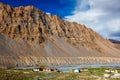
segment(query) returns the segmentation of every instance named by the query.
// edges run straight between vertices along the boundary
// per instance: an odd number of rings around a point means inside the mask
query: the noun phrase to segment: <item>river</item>
[[[48,66],[46,67],[56,68],[60,70],[60,71],[67,72],[73,69],[82,68],[120,68],[120,64],[91,64],[93,65],[89,64],[91,65],[84,64],[82,65],[78,65],[64,66],[63,65],[57,66]],[[33,66],[31,67],[16,67],[16,69],[30,69],[37,68],[39,67]]]

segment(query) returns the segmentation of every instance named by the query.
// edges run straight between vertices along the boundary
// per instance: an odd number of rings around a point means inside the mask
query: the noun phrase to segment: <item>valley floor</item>
[[[84,72],[77,73],[71,72],[35,72],[30,69],[23,69],[25,70],[21,69],[0,69],[0,80],[120,80],[120,78],[104,78],[103,76],[105,73],[106,68],[89,68],[88,71]],[[117,68],[116,71],[117,69],[119,74],[120,73],[120,69]]]

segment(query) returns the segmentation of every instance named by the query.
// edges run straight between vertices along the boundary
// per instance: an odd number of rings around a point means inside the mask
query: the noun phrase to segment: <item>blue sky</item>
[[[32,5],[46,12],[50,13],[54,15],[58,15],[60,16],[64,19],[73,22],[75,22],[86,25],[86,26],[91,28],[95,31],[97,32],[105,38],[111,38],[115,39],[120,40],[120,0],[0,0],[0,2],[2,2],[6,4],[9,4],[14,7],[19,6],[23,6]]]
[[[72,11],[73,11],[76,5],[77,1],[75,0],[0,0],[2,2],[6,4],[9,4],[14,7],[19,6],[23,6],[32,5],[46,12],[49,12],[54,15],[58,15],[62,17],[69,15],[72,15]]]

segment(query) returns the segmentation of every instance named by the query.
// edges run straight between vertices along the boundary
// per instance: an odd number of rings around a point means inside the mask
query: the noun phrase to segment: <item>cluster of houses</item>
[[[59,72],[61,71],[55,68],[52,68],[46,67],[44,68],[34,68],[33,71],[36,72],[41,72],[39,71],[46,72]]]
[[[33,71],[36,72],[61,72],[61,71],[55,68],[45,67],[43,68],[34,68]],[[86,68],[78,68],[70,70],[70,72],[74,72],[77,73],[87,71],[89,70]]]
[[[120,75],[117,70],[113,69],[106,69],[105,71],[105,75],[104,73],[103,77],[108,78],[120,78]],[[33,71],[36,72],[61,72],[61,71],[55,68],[45,67],[43,68],[34,68]],[[73,69],[69,72],[75,72],[76,73],[83,72],[87,72],[88,70],[88,68],[75,68],[77,69]]]

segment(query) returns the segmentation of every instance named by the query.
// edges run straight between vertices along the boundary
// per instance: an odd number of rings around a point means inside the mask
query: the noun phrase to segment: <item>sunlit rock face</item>
[[[4,68],[20,66],[33,66],[41,64],[51,65],[71,65],[86,64],[90,64],[115,63],[119,63],[120,51],[116,48],[114,44],[113,44],[107,40],[103,39],[100,35],[92,30],[92,29],[88,28],[84,25],[78,24],[74,22],[70,22],[63,20],[58,16],[54,16],[46,13],[32,6],[28,6],[24,7],[22,6],[13,8],[11,6],[0,3],[0,68]]]

